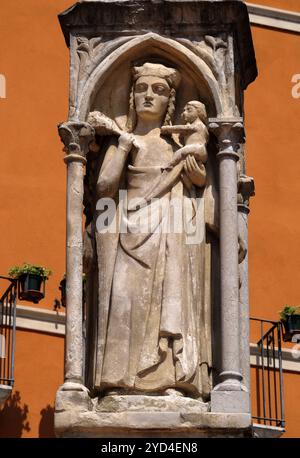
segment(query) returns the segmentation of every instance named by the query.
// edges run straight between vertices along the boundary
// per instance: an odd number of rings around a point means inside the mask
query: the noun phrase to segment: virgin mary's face
[[[134,91],[134,98],[137,115],[138,117],[151,120],[164,118],[168,105],[170,94],[170,87],[165,79],[153,76],[142,76],[136,81]]]

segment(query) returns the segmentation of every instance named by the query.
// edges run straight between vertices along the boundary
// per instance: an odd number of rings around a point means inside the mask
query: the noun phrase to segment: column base
[[[214,391],[243,391],[248,392],[248,390],[246,386],[241,383],[243,379],[242,375],[238,372],[230,371],[223,371],[219,376],[219,378],[223,381],[214,387]]]
[[[234,391],[214,390],[211,394],[211,412],[234,413],[238,413],[243,412],[250,415],[250,396],[248,391]]]
[[[83,385],[79,383],[69,382],[65,382],[59,389],[56,394],[55,409],[55,413],[59,414],[63,412],[67,412],[76,411],[76,412],[90,410],[92,407],[92,401],[89,395],[88,389]]]

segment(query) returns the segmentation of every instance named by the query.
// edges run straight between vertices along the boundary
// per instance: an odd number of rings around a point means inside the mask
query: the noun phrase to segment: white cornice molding
[[[300,13],[274,8],[246,2],[247,7],[251,24],[256,25],[284,30],[286,31],[300,33]]]
[[[16,314],[16,325],[17,329],[26,329],[28,330],[46,333],[56,334],[64,336],[65,334],[65,313],[57,312],[48,309],[26,306],[17,305]]]
[[[300,346],[298,346],[297,357],[296,359],[295,355],[295,351],[286,348],[282,348],[282,366],[284,371],[300,373]],[[250,343],[250,362],[251,366],[261,366],[262,360],[260,350],[257,344]],[[268,363],[266,356],[264,357],[264,364],[266,368]],[[275,365],[277,369],[279,368],[278,363],[278,359],[276,359]],[[275,347],[275,354],[277,357],[277,350]],[[271,370],[273,368],[270,366]]]
[[[65,322],[66,318],[65,313],[59,312],[55,312],[51,310],[43,308],[17,305],[16,316],[16,328],[26,330],[63,336],[65,335]],[[283,370],[291,372],[300,373],[300,346],[298,352],[298,358],[295,358],[295,353],[292,349],[282,348],[282,362]],[[250,346],[250,360],[251,366],[261,366],[261,359],[260,350],[257,344],[251,343]],[[267,365],[267,358],[264,358],[265,365]],[[276,360],[276,368],[278,368],[278,360]],[[277,349],[275,349],[275,353],[277,356]]]

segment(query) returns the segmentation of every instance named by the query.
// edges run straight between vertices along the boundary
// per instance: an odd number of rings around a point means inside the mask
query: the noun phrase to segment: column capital
[[[78,161],[84,164],[86,163],[86,157],[89,147],[90,142],[94,139],[95,133],[94,128],[89,124],[85,122],[73,122],[69,121],[58,124],[58,130],[60,138],[64,145],[63,151],[66,153],[64,160],[67,163],[74,161]]]
[[[228,156],[237,161],[239,157],[237,153],[241,143],[244,143],[245,137],[243,118],[210,118],[209,123],[209,130],[214,134],[218,141],[219,151],[217,156],[220,160],[221,157]]]

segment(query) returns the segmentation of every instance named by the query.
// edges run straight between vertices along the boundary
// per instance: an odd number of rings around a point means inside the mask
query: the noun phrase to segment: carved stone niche
[[[246,5],[236,1],[151,1],[141,0],[109,1],[79,2],[58,17],[71,55],[69,120],[59,125],[59,133],[63,142],[67,167],[67,308],[65,382],[57,391],[55,417],[56,435],[63,437],[167,436],[171,437],[246,436],[251,434],[249,371],[247,241],[248,196],[242,218],[237,217],[242,208],[242,183],[252,181],[245,174],[243,112],[243,92],[257,75],[255,59]],[[144,230],[145,216],[156,217],[154,227]],[[82,274],[86,275],[85,301],[83,305]],[[194,221],[193,232],[186,224]],[[106,213],[109,205],[113,207],[113,213]]]

